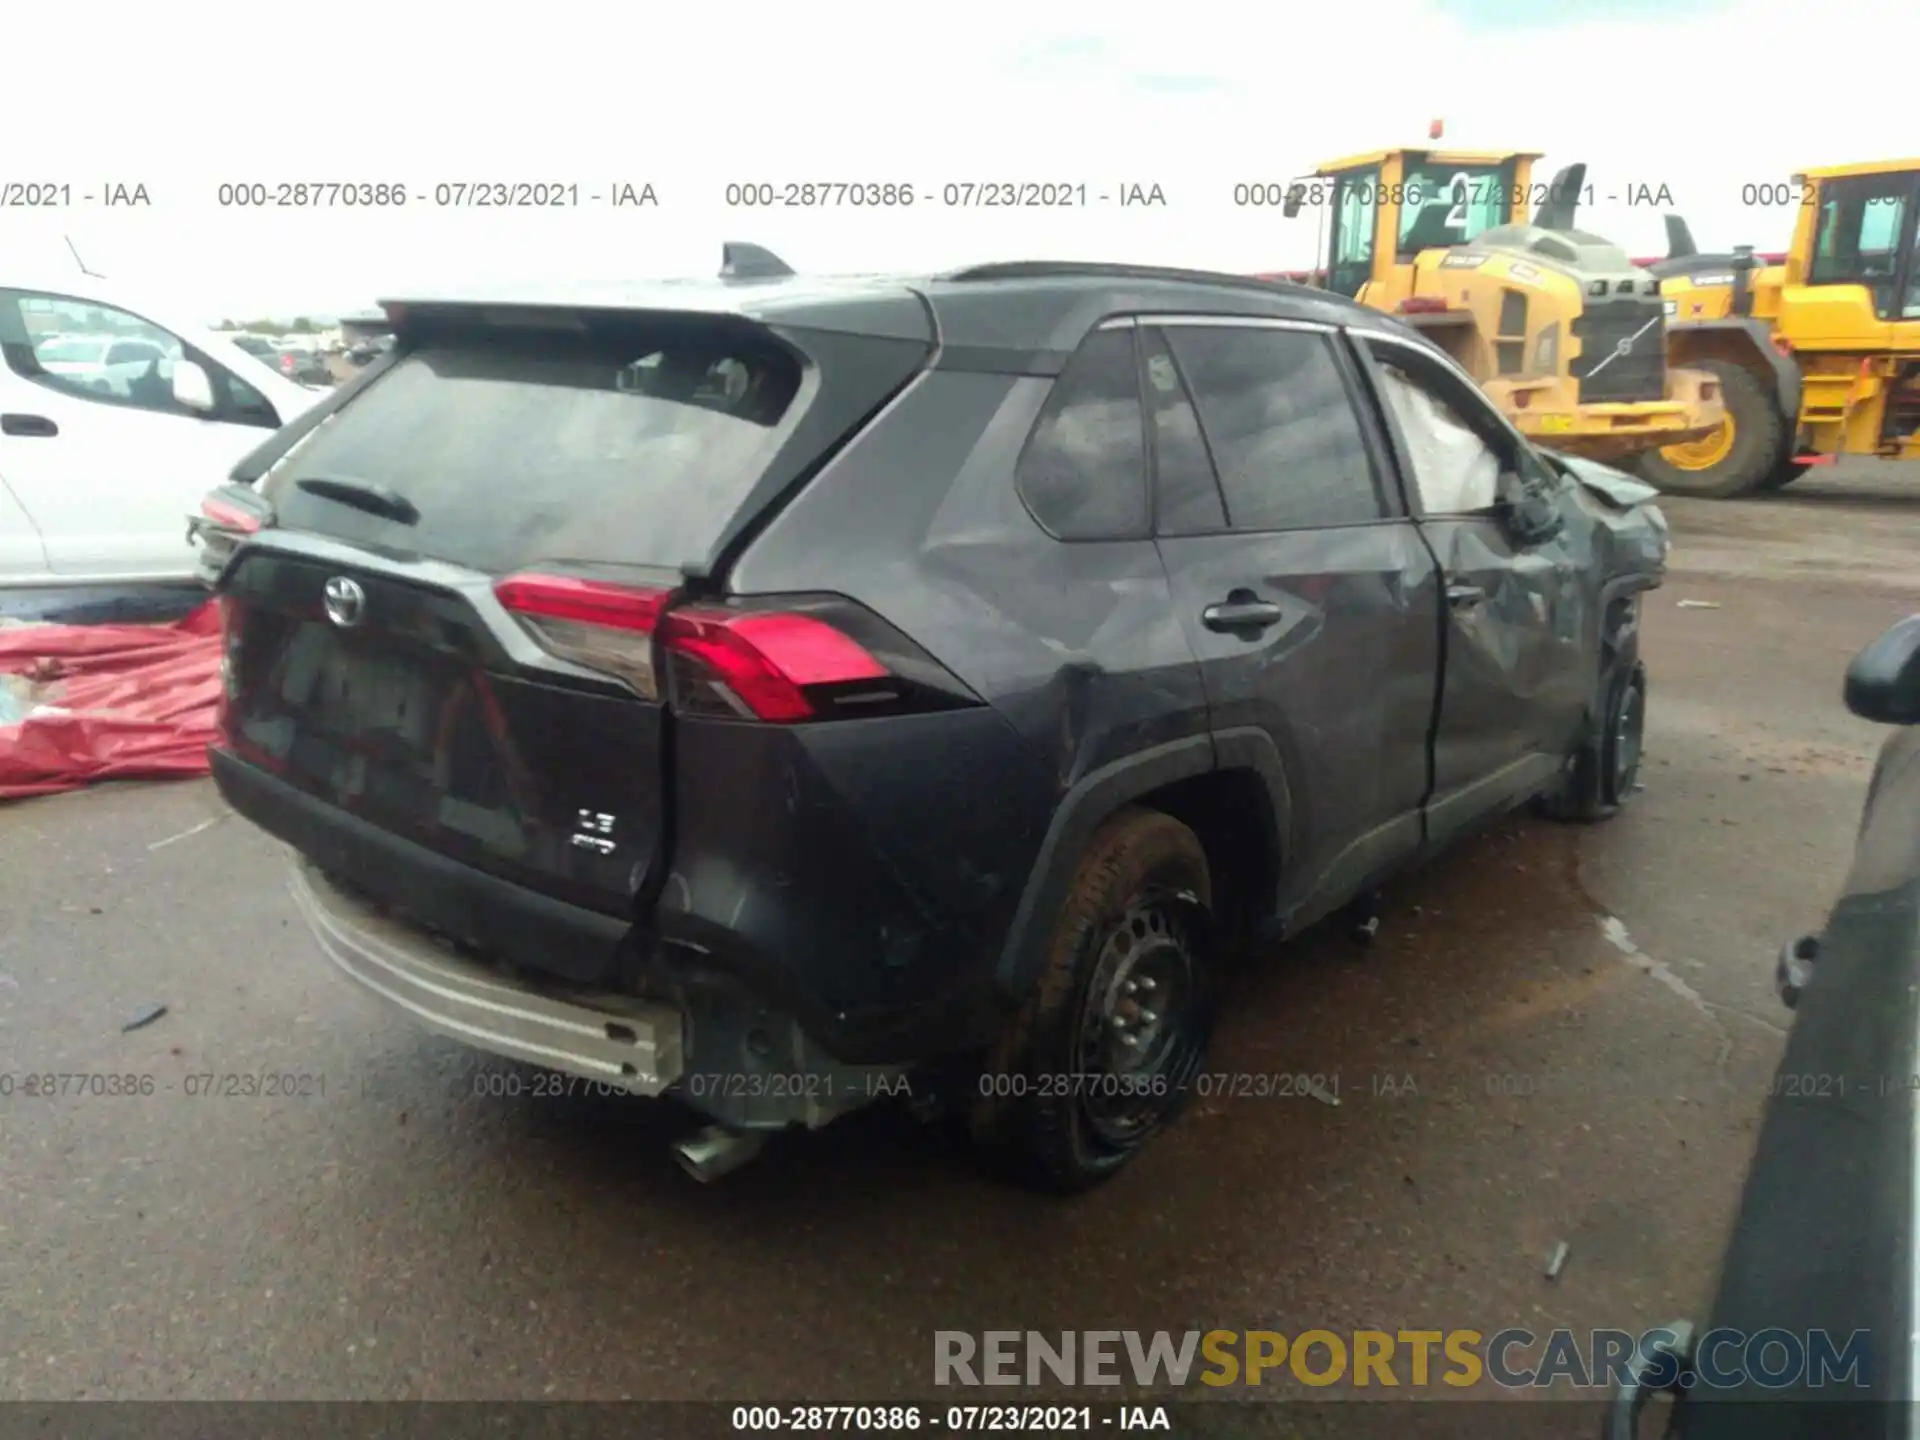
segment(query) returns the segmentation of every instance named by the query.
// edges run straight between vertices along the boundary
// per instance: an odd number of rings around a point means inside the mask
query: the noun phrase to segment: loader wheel
[[[1024,1182],[1064,1194],[1084,1190],[1114,1174],[1176,1115],[1207,1052],[1214,1007],[1209,871],[1204,851],[1191,829],[1163,813],[1129,808],[1109,819],[1093,837],[1054,926],[1037,992],[1013,1019],[983,1069],[968,1121],[985,1158]]]
[[[1801,454],[1812,453],[1788,449],[1772,472],[1760,483],[1760,492],[1772,493],[1785,488],[1806,475],[1810,467],[1795,462]]]
[[[1713,499],[1737,498],[1761,490],[1791,451],[1791,439],[1772,393],[1746,369],[1725,360],[1688,361],[1688,368],[1709,372],[1720,385],[1726,412],[1721,428],[1700,439],[1666,447],[1642,456],[1638,467],[1643,478],[1665,493]]]

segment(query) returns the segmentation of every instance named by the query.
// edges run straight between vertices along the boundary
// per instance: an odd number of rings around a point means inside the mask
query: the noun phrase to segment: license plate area
[[[311,621],[298,623],[289,639],[274,692],[283,715],[293,722],[286,760],[291,777],[341,806],[383,824],[425,836],[463,835],[497,854],[512,857],[525,849],[524,830],[503,760],[485,676],[444,654],[397,642],[390,636],[355,637]]]

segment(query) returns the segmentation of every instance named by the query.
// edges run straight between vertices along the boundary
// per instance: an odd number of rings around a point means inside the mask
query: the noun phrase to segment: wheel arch
[[[1740,366],[1774,394],[1777,406],[1790,432],[1798,425],[1803,380],[1797,362],[1776,350],[1765,322],[1748,317],[1732,317],[1670,326],[1667,332],[1668,365],[1679,369],[1700,360],[1718,360]]]
[[[1658,587],[1659,579],[1645,574],[1637,573],[1614,577],[1602,586],[1598,599],[1598,664],[1593,693],[1588,706],[1588,725],[1599,724],[1615,676],[1638,661],[1645,596]]]
[[[1273,911],[1292,824],[1292,793],[1276,742],[1263,729],[1247,728],[1189,737],[1150,748],[1093,771],[1071,786],[1059,803],[1040,846],[995,968],[996,990],[1013,1005],[1025,1001],[1041,976],[1054,923],[1093,836],[1108,819],[1127,806],[1157,810],[1185,823],[1198,837],[1214,880],[1216,913],[1235,928]]]

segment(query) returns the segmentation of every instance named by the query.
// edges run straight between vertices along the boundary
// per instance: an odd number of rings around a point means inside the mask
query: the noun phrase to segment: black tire
[[[1772,390],[1741,366],[1722,360],[1687,361],[1686,368],[1705,371],[1718,381],[1733,430],[1732,442],[1722,457],[1704,468],[1687,469],[1669,459],[1662,450],[1649,451],[1640,457],[1637,467],[1642,478],[1665,493],[1712,499],[1735,498],[1760,491],[1791,451],[1791,437]]]
[[[1629,802],[1636,788],[1642,755],[1647,692],[1645,665],[1637,661],[1612,675],[1599,721],[1570,758],[1562,787],[1545,799],[1542,809],[1552,818],[1575,823],[1596,823],[1614,816]]]
[[[1759,488],[1761,493],[1773,493],[1785,488],[1804,476],[1810,467],[1795,462],[1801,452],[1790,447],[1771,473],[1763,479]]]
[[[1210,1039],[1215,1005],[1210,873],[1204,851],[1190,828],[1159,812],[1127,808],[1104,822],[1091,841],[1053,928],[1044,969],[1033,997],[1012,1020],[982,1071],[968,1117],[971,1134],[986,1158],[1009,1177],[1059,1194],[1082,1191],[1112,1176],[1178,1114]],[[1159,996],[1157,1012],[1136,998],[1142,992]]]

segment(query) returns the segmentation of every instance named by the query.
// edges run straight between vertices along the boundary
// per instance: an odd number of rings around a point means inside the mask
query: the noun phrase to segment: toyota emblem
[[[349,577],[334,577],[326,582],[324,589],[324,605],[327,616],[337,627],[350,628],[357,625],[363,619],[366,598],[363,588]]]

